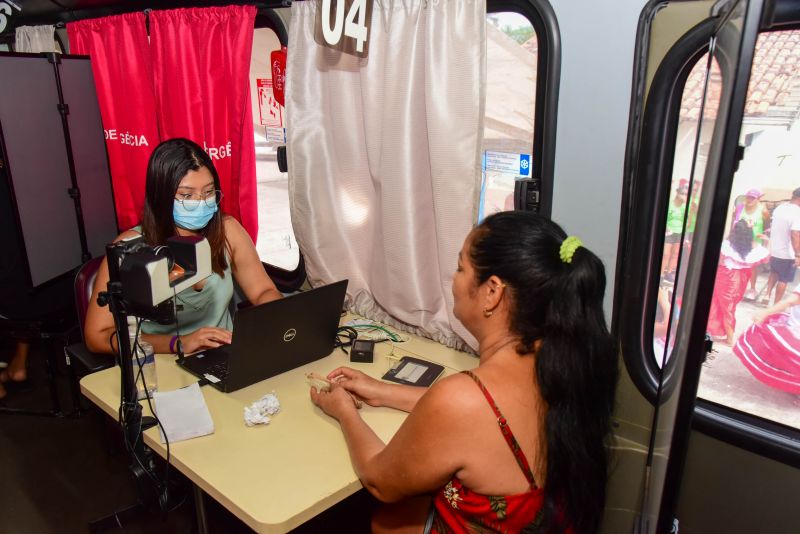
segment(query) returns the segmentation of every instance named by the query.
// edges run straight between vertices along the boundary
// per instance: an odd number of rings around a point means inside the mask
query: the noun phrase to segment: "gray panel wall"
[[[33,285],[38,285],[64,273],[81,264],[81,248],[73,203],[67,192],[71,184],[61,118],[57,108],[58,100],[53,65],[44,58],[5,56],[0,58],[0,125],[7,154],[7,162],[19,214],[22,233]]]
[[[81,202],[89,250],[93,258],[105,254],[105,245],[113,241],[117,234],[117,223],[102,124],[90,60],[78,58],[63,58],[60,67],[63,94],[70,111],[68,118],[78,183],[82,197]]]

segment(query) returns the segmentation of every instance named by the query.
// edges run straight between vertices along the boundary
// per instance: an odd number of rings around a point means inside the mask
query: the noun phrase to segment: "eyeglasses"
[[[208,208],[212,208],[218,205],[221,201],[223,197],[222,191],[218,190],[212,190],[197,194],[177,194],[175,198],[187,211],[192,211],[199,207],[200,203],[204,202]]]

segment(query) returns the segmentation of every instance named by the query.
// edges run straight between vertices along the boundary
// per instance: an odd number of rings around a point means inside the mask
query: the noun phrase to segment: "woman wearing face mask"
[[[259,304],[282,297],[267,275],[259,259],[252,240],[237,220],[219,211],[222,194],[217,173],[208,155],[195,142],[178,138],[165,141],[156,147],[149,160],[146,180],[145,203],[142,224],[121,234],[117,240],[143,236],[150,246],[162,245],[171,236],[203,236],[208,240],[211,250],[212,275],[177,294],[179,338],[175,325],[161,325],[147,321],[143,322],[141,338],[151,343],[157,353],[190,353],[231,343],[232,323],[228,308],[233,292],[233,277],[242,289],[250,303]],[[115,353],[117,348],[113,318],[108,308],[97,306],[97,295],[106,288],[109,278],[107,264],[105,258],[98,271],[84,326],[84,335],[88,348],[94,352]]]

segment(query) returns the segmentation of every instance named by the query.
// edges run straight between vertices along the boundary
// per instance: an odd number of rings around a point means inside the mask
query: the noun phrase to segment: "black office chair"
[[[306,280],[306,274],[304,257],[301,251],[299,251],[299,258],[297,267],[291,271],[266,263],[262,263],[268,275],[275,284],[278,290],[285,294],[295,292],[300,290]]]
[[[98,269],[104,257],[98,257],[90,260],[82,266],[75,277],[74,288],[75,305],[79,322],[81,341],[64,347],[64,353],[70,378],[70,384],[73,402],[73,414],[80,415],[82,409],[80,399],[79,376],[84,376],[114,366],[115,362],[114,358],[107,354],[99,354],[91,352],[86,346],[83,340],[83,328],[87,311]]]

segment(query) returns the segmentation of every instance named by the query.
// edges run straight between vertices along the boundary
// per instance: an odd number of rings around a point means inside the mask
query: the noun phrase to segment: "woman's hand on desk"
[[[327,415],[339,420],[344,416],[351,413],[355,413],[357,409],[353,399],[346,389],[332,382],[330,391],[321,391],[314,387],[310,388],[310,394],[312,402],[326,413]]]
[[[339,367],[328,374],[327,379],[348,391],[371,406],[378,407],[383,405],[381,398],[381,391],[385,389],[386,385],[360,371],[347,367]]]
[[[189,334],[181,336],[181,341],[184,353],[189,354],[205,349],[216,348],[226,344],[230,344],[232,340],[232,335],[231,331],[221,328],[213,327],[203,327]]]

